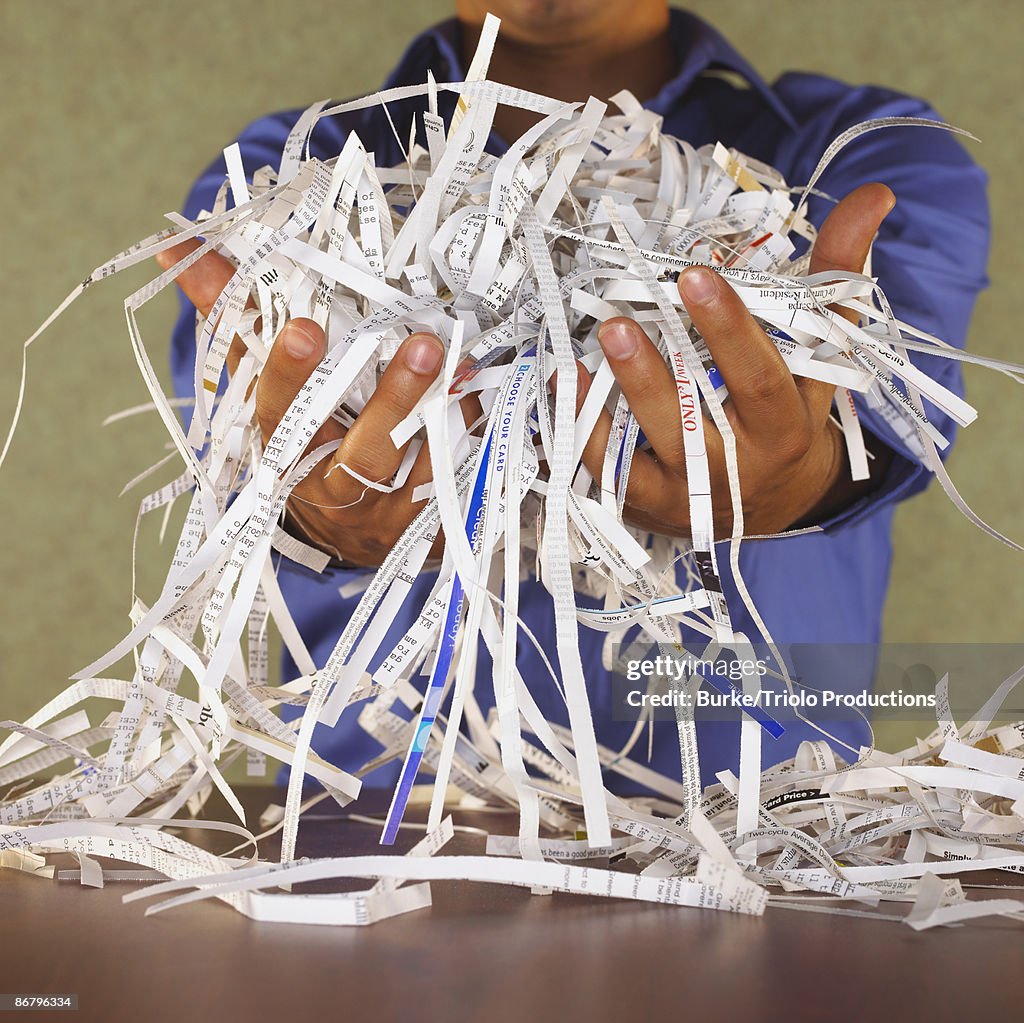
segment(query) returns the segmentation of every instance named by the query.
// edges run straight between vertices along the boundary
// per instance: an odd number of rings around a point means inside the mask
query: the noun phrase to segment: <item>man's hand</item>
[[[691,319],[705,340],[730,394],[724,410],[735,433],[746,536],[779,532],[802,522],[812,523],[839,511],[876,484],[892,456],[888,449],[877,445],[870,481],[851,482],[841,433],[828,419],[835,387],[812,379],[793,377],[776,348],[733,290],[714,271],[692,267],[679,276],[679,292]],[[638,324],[627,318],[616,318],[603,323],[598,337],[616,378],[653,450],[634,453],[623,516],[636,526],[666,535],[689,536],[689,519],[683,436],[675,380],[666,362]],[[884,185],[872,184],[859,187],[833,210],[822,227],[812,252],[811,273],[836,269],[862,272],[874,234],[896,201]],[[715,507],[715,535],[720,539],[732,534],[732,516],[722,438],[708,418],[704,422]],[[582,460],[595,479],[600,478],[612,418],[604,411],[585,448]],[[589,378],[581,366],[580,405],[589,386]]]
[[[330,418],[310,441],[309,450],[336,439],[340,446],[294,488],[285,512],[307,541],[345,561],[360,566],[377,567],[426,502],[412,502],[413,489],[431,480],[429,453],[424,443],[404,487],[388,495],[368,488],[339,467],[342,463],[363,478],[382,483],[389,481],[402,462],[407,447],[396,450],[389,432],[410,413],[439,372],[444,353],[441,341],[433,334],[419,333],[407,338],[381,377],[380,384],[349,431]],[[280,332],[259,377],[256,390],[256,411],[264,443],[269,439],[295,396],[326,353],[324,331],[312,320],[299,318],[289,321]],[[227,259],[211,251],[177,278],[177,282],[202,315],[206,317],[236,269]],[[165,269],[200,245],[190,240],[161,254],[157,259]],[[234,372],[245,350],[240,338],[234,338],[227,360],[229,372]],[[474,398],[466,403],[465,415],[475,417],[480,407]],[[432,555],[437,556],[442,542],[439,537]]]

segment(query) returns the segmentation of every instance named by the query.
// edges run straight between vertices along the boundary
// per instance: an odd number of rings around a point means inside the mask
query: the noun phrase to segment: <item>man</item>
[[[751,536],[815,524],[821,532],[743,544],[742,574],[775,640],[782,643],[877,644],[890,561],[890,530],[895,503],[925,486],[926,471],[875,409],[858,407],[873,456],[870,480],[852,484],[838,432],[829,421],[832,387],[794,377],[730,289],[713,272],[695,269],[680,276],[680,295],[728,384],[744,498],[746,531]],[[824,77],[791,72],[769,87],[720,35],[702,21],[656,0],[457,0],[457,17],[414,39],[386,86],[423,83],[429,68],[438,81],[461,80],[487,9],[503,19],[488,77],[567,101],[609,96],[625,87],[665,119],[664,130],[697,146],[717,140],[778,168],[792,185],[806,181],[828,143],[853,123],[880,116],[937,116],[925,103],[877,87],[852,88]],[[904,128],[874,133],[852,144],[831,166],[818,188],[846,199],[831,211],[824,200],[812,199],[809,216],[822,227],[812,268],[860,270],[877,231],[871,267],[900,317],[960,346],[974,301],[985,282],[988,222],[983,175],[952,136],[940,131]],[[279,567],[282,589],[317,663],[324,661],[356,600],[340,598],[337,589],[362,568],[377,566],[420,506],[411,501],[412,489],[429,477],[429,464],[417,468],[408,486],[392,495],[369,494],[345,473],[312,473],[288,503],[290,527],[335,556],[341,565],[319,577],[287,561]],[[601,326],[600,343],[653,450],[636,455],[627,493],[625,519],[652,532],[688,535],[679,414],[673,378],[639,326],[619,317]],[[368,479],[388,479],[401,461],[388,435],[436,377],[444,350],[437,338],[417,333],[404,343],[365,410],[348,434],[332,423],[314,441],[341,440],[334,458]],[[294,320],[283,329],[258,384],[257,411],[266,438],[325,351],[323,334],[311,320]],[[225,261],[210,255],[179,279],[186,295],[171,355],[178,392],[191,393],[194,356],[193,304],[206,313],[233,270]],[[310,142],[311,155],[326,159],[340,151],[347,133],[354,129],[382,167],[402,157],[383,110],[375,109],[319,122]],[[599,741],[614,747],[624,742],[632,727],[611,720],[610,679],[600,660],[600,636],[581,630],[581,649]],[[256,121],[238,138],[246,171],[278,163],[285,136],[301,111],[287,111]],[[335,729],[314,738],[321,754],[350,769],[370,759],[377,746],[346,716]],[[737,723],[707,720],[699,730],[704,782],[736,762]],[[554,648],[551,600],[536,580],[521,584],[521,617],[544,646]],[[518,663],[543,711],[557,721],[566,714],[532,644],[522,643]],[[848,692],[869,686],[873,658],[832,660],[825,684]],[[488,149],[498,154],[531,123],[531,114],[501,106]],[[225,171],[219,159],[200,178],[185,204],[188,216],[210,207]],[[677,776],[678,754],[669,731],[658,725],[652,766]],[[725,563],[722,580],[737,628],[759,639]],[[399,639],[429,593],[431,577],[423,576],[388,639]],[[868,740],[863,721],[827,723],[849,753]],[[956,363],[927,357],[914,360],[953,390],[961,388]],[[765,754],[779,760],[816,732],[792,726]],[[709,426],[713,492],[722,496],[725,477],[721,441]],[[390,105],[398,136],[406,139],[420,100]],[[598,466],[609,426],[601,420],[583,456],[590,469]],[[732,529],[729,503],[718,498],[715,530],[722,537]],[[936,409],[928,409],[933,422],[950,439],[954,425]],[[486,705],[489,685],[482,673],[476,696]],[[444,93],[441,113],[450,116],[454,100]],[[370,781],[387,782],[394,772],[380,772]],[[298,674],[286,655],[284,676]],[[588,383],[581,373],[580,401]]]

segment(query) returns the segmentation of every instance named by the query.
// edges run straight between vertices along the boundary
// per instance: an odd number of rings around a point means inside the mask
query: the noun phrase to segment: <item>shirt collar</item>
[[[792,113],[777,94],[758,73],[720,33],[705,21],[690,12],[672,8],[670,12],[670,32],[680,71],[644,106],[665,117],[674,105],[682,101],[687,91],[700,76],[715,71],[733,72],[758,94],[779,118],[791,129],[798,127]],[[422,82],[427,67],[432,68],[439,80],[462,81],[465,73],[461,63],[461,30],[457,19],[452,18],[427,30],[413,40],[386,85]]]
[[[686,92],[698,78],[710,72],[722,70],[735,73],[758,94],[779,118],[792,130],[798,127],[793,115],[775,91],[723,36],[708,23],[690,12],[672,8],[670,12],[670,31],[679,69],[677,75],[663,86],[659,93],[644,105],[658,114],[666,115],[674,104],[682,101]]]

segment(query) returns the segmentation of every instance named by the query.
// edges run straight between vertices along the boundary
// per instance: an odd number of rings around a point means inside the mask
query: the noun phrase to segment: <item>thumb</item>
[[[821,227],[811,252],[810,273],[840,270],[862,273],[873,241],[882,222],[895,205],[895,197],[888,187],[879,183],[869,183],[859,187],[844,198],[830,213]],[[806,377],[797,377],[797,386],[809,407],[824,420],[831,406],[835,389],[834,385]],[[853,323],[857,320],[856,315],[839,308],[831,307]]]
[[[859,187],[844,198],[830,213],[821,228],[811,253],[810,272],[815,273],[830,270],[842,270],[860,273],[863,269],[873,240],[882,222],[895,205],[895,197],[888,187],[879,183],[870,183]]]
[[[264,442],[270,438],[284,414],[325,353],[325,334],[315,321],[305,318],[295,318],[286,323],[278,335],[258,380],[256,394],[256,411]]]

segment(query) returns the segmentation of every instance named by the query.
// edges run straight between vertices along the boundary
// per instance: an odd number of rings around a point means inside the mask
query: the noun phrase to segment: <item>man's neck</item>
[[[677,72],[667,16],[663,22],[653,21],[649,24],[632,24],[613,35],[601,33],[589,38],[539,45],[499,35],[488,71],[488,79],[569,102],[584,101],[592,95],[603,100],[625,88],[642,101],[652,98]],[[514,140],[539,119],[536,114],[500,105],[494,120],[494,128],[507,140]],[[479,26],[462,22],[462,61],[467,67],[479,37]]]

